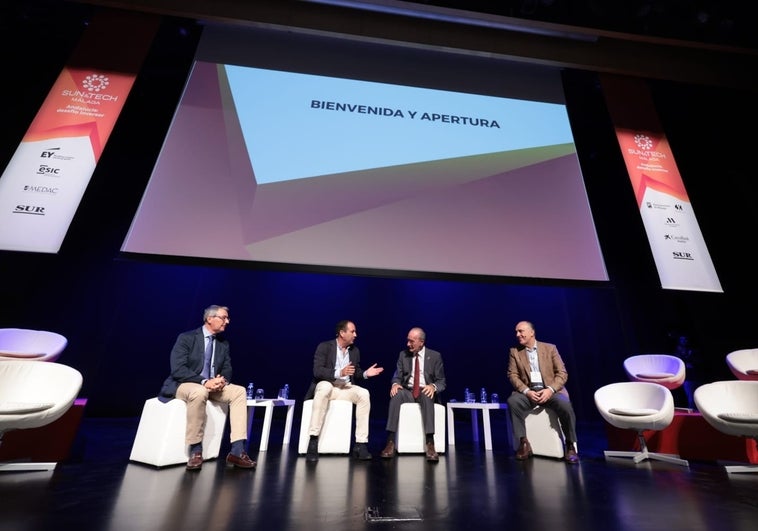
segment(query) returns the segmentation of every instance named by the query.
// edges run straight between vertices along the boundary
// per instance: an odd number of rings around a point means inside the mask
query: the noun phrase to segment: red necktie
[[[414,361],[415,365],[414,366],[414,381],[412,393],[414,399],[418,398],[420,394],[420,372],[419,355],[416,353]]]

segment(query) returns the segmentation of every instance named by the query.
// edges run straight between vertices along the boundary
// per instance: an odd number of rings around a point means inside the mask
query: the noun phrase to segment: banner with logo
[[[723,292],[717,275],[673,155],[656,113],[648,87],[643,80],[603,75],[601,82],[607,105],[613,121],[617,137],[635,195],[663,289],[715,292]]]
[[[156,19],[142,15],[122,13],[118,14],[107,13],[99,15],[88,28],[68,64],[60,74],[0,179],[0,249],[50,253],[58,252],[97,163],[130,91],[157,25]],[[129,42],[128,52],[124,51],[124,42]]]

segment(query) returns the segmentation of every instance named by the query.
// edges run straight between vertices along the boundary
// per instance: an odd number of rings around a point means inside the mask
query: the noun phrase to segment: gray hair
[[[219,310],[225,310],[228,314],[229,310],[228,307],[224,306],[216,305],[211,305],[204,310],[203,318],[203,322],[205,322],[211,317],[216,316]]]

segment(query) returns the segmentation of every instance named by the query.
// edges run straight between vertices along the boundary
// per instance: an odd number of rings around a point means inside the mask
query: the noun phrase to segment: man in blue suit
[[[231,450],[226,459],[227,465],[248,469],[255,468],[256,464],[246,453],[247,419],[246,388],[231,383],[232,371],[229,343],[222,335],[230,321],[228,307],[212,305],[204,310],[202,327],[179,334],[170,356],[171,375],[165,380],[160,393],[160,397],[181,399],[187,403],[187,416],[185,441],[189,448],[188,470],[200,470],[203,462],[202,443],[206,421],[206,404],[207,400],[228,403],[231,434]]]

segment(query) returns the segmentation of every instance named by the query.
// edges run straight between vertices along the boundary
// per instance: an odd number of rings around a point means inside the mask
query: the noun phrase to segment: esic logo
[[[34,192],[48,194],[56,194],[60,191],[58,187],[37,186],[29,185],[25,185],[23,190],[27,192]]]
[[[60,168],[57,168],[42,164],[39,168],[36,173],[39,175],[43,175],[58,176],[60,172]]]
[[[690,261],[694,259],[692,255],[690,253],[686,252],[679,252],[677,251],[672,253],[673,258],[676,260],[690,260]]]
[[[45,214],[45,209],[46,208],[32,205],[17,205],[14,210],[13,214],[26,214],[44,216]]]

